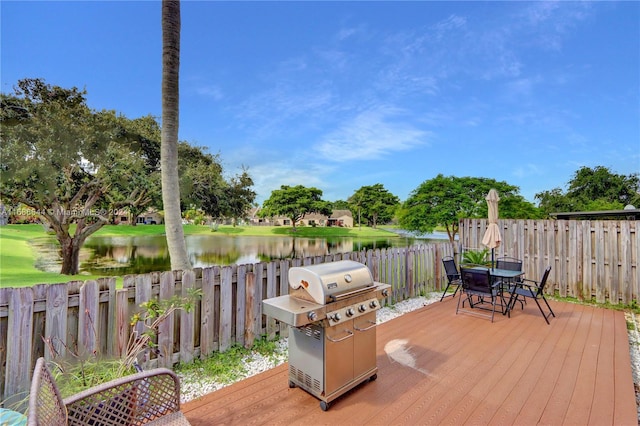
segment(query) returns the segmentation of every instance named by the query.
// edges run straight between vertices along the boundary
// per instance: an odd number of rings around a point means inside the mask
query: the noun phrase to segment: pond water
[[[315,238],[213,235],[185,235],[188,254],[193,267],[223,266],[233,264],[248,264],[281,259],[306,257],[365,250],[395,247],[406,247],[419,243],[449,241],[438,235],[431,235],[426,238],[405,237],[387,238]],[[120,236],[105,237],[89,237],[84,246],[85,252],[80,267],[81,272],[89,273],[93,275],[110,276],[145,273],[170,269],[170,260],[165,236],[128,237]]]

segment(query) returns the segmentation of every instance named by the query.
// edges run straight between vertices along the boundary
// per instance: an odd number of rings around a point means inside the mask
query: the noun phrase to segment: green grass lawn
[[[226,235],[263,236],[294,236],[306,238],[311,237],[358,237],[373,238],[380,237],[384,238],[395,237],[396,234],[383,230],[364,226],[360,228],[328,227],[313,227],[307,226],[297,227],[295,231],[290,227],[284,226],[237,226],[221,225],[214,231],[210,226],[192,225],[185,225],[183,228],[185,235]],[[107,236],[118,235],[135,236],[164,235],[165,231],[164,225],[146,225],[130,226],[110,225],[102,228],[93,235]]]
[[[46,234],[41,225],[9,225],[0,227],[0,287],[19,287],[41,283],[57,283],[70,281],[75,278],[53,273],[40,271],[35,267],[36,254],[28,241],[53,241],[54,237]]]
[[[91,275],[66,276],[51,272],[44,272],[36,268],[37,250],[29,243],[48,242],[56,242],[55,237],[46,233],[41,225],[35,224],[27,225],[12,225],[0,226],[0,287],[20,287],[43,283],[57,283],[71,281],[77,279],[83,280],[99,278]],[[209,226],[185,225],[183,229],[186,235],[193,235],[198,234],[216,236],[242,235],[247,236],[280,236],[315,237],[335,237],[394,238],[396,234],[383,230],[366,227],[359,228],[321,227],[298,227],[294,233],[291,227],[247,226],[219,226],[215,232]],[[93,235],[112,236],[141,236],[164,235],[165,231],[164,225],[140,225],[136,226],[114,225],[107,225]]]

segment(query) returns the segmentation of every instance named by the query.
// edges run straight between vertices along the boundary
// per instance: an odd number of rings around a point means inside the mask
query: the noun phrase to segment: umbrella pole
[[[495,269],[494,257],[494,253],[495,249],[493,247],[491,250],[491,265],[492,269]]]

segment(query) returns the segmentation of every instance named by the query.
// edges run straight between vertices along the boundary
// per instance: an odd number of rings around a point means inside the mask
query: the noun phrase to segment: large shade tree
[[[131,223],[134,227],[137,223],[136,218],[150,208],[162,209],[160,174],[160,128],[154,117],[148,116],[132,120],[121,116],[117,119],[121,123],[123,130],[122,138],[128,143],[112,146],[105,153],[105,157],[118,157],[121,161],[114,162],[114,166],[108,175],[110,191],[106,194],[110,211],[121,214],[120,210],[126,210],[131,218]],[[112,219],[117,216],[113,214]]]
[[[21,203],[31,208],[34,215],[39,215],[55,234],[60,246],[62,261],[61,274],[76,275],[79,270],[79,252],[86,239],[108,222],[111,211],[105,207],[125,205],[135,194],[121,192],[122,199],[116,204],[109,203],[109,195],[113,193],[113,171],[121,169],[132,151],[138,152],[138,144],[127,138],[127,132],[119,118],[111,111],[94,112],[86,106],[85,92],[75,88],[67,89],[50,85],[39,79],[25,79],[18,82],[13,94],[3,94],[1,99],[0,126],[0,135],[2,142],[0,149],[0,198],[12,206]]]
[[[566,193],[559,188],[540,192],[535,197],[539,202],[540,208],[546,213],[580,211],[615,210],[621,209],[630,204],[636,207],[640,206],[640,179],[637,173],[626,175],[614,173],[608,167],[598,166],[591,168],[584,166],[577,170],[568,183],[568,187]]]
[[[388,191],[383,185],[378,183],[370,186],[364,186],[357,190],[348,200],[351,206],[351,210],[357,215],[359,226],[362,220],[365,220],[369,226],[376,228],[379,223],[387,223],[393,218],[396,210],[400,203],[399,198]]]
[[[486,178],[444,176],[440,174],[435,178],[425,181],[414,190],[403,204],[398,215],[400,225],[405,229],[422,233],[432,232],[438,227],[444,227],[451,242],[454,242],[459,229],[459,220],[463,218],[487,217],[487,204],[485,198],[491,188],[496,189],[500,196],[500,218],[517,218],[527,215],[537,215],[535,207],[518,194],[519,188],[502,181]]]
[[[162,0],[162,120],[161,143],[161,170],[162,196],[165,215],[166,239],[171,261],[171,269],[176,270],[186,270],[192,267],[188,256],[182,223],[182,219],[180,199],[180,182],[178,172],[178,139],[179,117],[179,79],[181,22],[180,11],[180,2],[176,0]]]
[[[254,205],[256,196],[256,192],[252,188],[254,183],[249,173],[247,168],[243,168],[241,173],[232,177],[229,181],[225,191],[225,216],[233,221],[234,227],[238,221],[247,217],[251,209]]]
[[[292,186],[282,185],[280,189],[272,191],[270,198],[263,202],[262,208],[259,212],[259,217],[272,217],[281,216],[289,218],[292,223],[293,230],[296,231],[296,223],[310,213],[316,213],[329,216],[332,212],[330,203],[321,199],[322,195],[322,191],[314,187],[307,188],[302,185]]]

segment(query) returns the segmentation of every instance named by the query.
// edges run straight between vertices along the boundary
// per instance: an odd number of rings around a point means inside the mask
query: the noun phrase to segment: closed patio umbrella
[[[488,210],[488,218],[489,224],[482,240],[482,244],[491,249],[491,266],[494,267],[495,248],[499,247],[501,242],[501,236],[499,228],[497,224],[498,220],[498,203],[500,199],[496,190],[495,189],[491,189],[485,198],[487,200]]]

